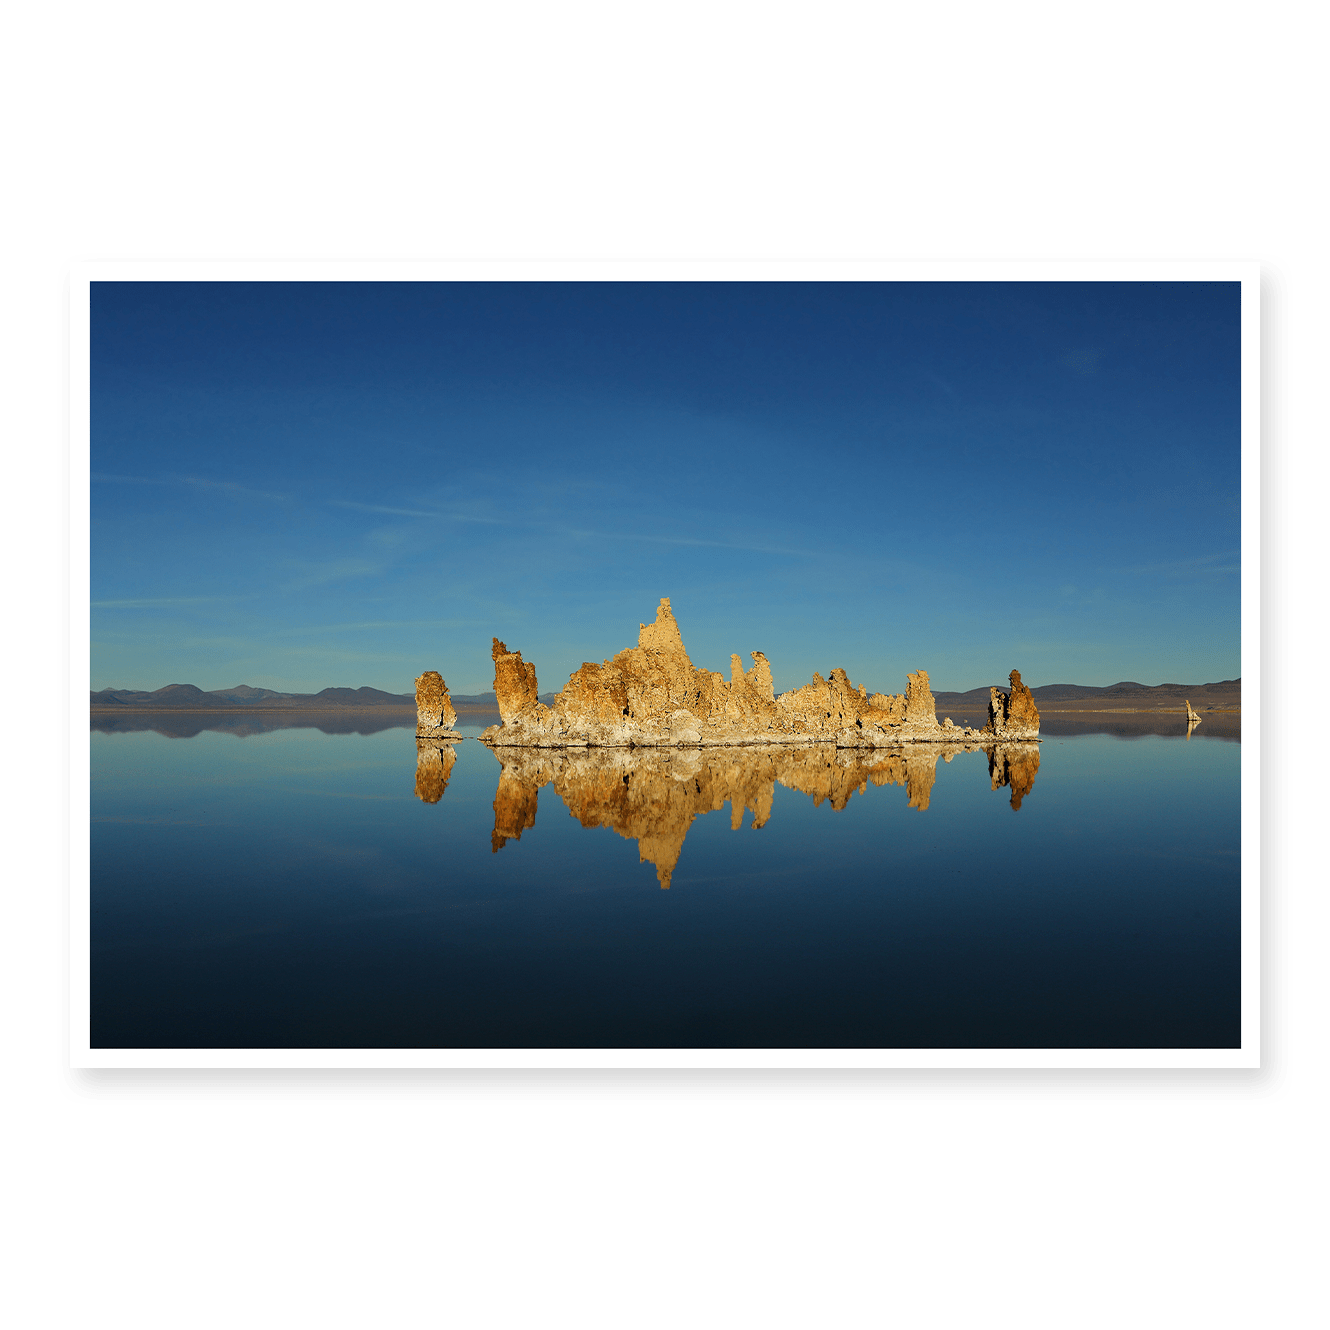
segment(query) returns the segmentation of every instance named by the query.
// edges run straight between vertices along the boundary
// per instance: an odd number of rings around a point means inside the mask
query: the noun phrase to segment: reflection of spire
[[[1039,747],[1032,743],[995,745],[988,755],[992,790],[1008,785],[1011,790],[1011,807],[1013,811],[1019,810],[1023,799],[1033,787],[1040,762]]]
[[[415,793],[420,800],[429,803],[437,803],[443,795],[456,760],[455,751],[451,743],[435,743],[425,739],[417,739],[417,763]]]
[[[841,750],[822,747],[785,751],[778,762],[777,780],[783,785],[809,795],[818,807],[825,800],[837,811],[843,809],[854,794],[864,792],[870,782],[875,786],[898,785],[905,787],[910,807],[924,812],[928,808],[939,756],[947,756],[947,751],[939,744],[913,744],[894,750]]]
[[[712,809],[713,799],[696,753],[643,752],[626,750],[550,750],[509,748],[496,751],[502,767],[495,803],[494,849],[534,823],[537,790],[551,783],[571,813],[585,827],[610,827],[623,837],[638,840],[639,861],[655,864],[660,885],[667,889],[692,817]],[[714,799],[717,808],[725,799]]]
[[[906,758],[906,787],[910,807],[925,812],[929,805],[931,793],[936,777],[936,766],[939,755],[934,746],[908,751]]]
[[[523,832],[533,826],[536,816],[539,785],[506,767],[501,773],[494,803],[495,823],[492,839],[492,852],[497,853],[508,840],[519,840]]]

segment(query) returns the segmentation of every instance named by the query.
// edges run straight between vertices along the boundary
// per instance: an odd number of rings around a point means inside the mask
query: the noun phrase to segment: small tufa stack
[[[458,738],[453,730],[457,716],[450,700],[446,683],[437,671],[427,671],[416,679],[417,736],[425,738]]]
[[[1022,682],[1020,672],[1014,669],[1009,676],[1011,690],[1009,694],[994,688],[990,688],[989,722],[982,733],[1007,742],[1038,740],[1040,719],[1039,714],[1030,689]]]

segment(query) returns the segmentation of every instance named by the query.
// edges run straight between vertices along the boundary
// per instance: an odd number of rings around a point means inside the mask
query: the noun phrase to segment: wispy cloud
[[[321,665],[340,662],[352,664],[365,663],[411,666],[415,659],[411,653],[399,651],[355,651],[316,645],[277,644],[271,639],[248,639],[233,637],[193,637],[180,639],[174,644],[184,649],[234,652],[237,656],[228,662],[226,668],[272,675],[274,662],[304,664],[311,660]],[[328,686],[326,681],[318,687]]]
[[[302,591],[335,582],[377,575],[385,571],[387,566],[384,562],[361,559],[337,559],[318,564],[307,564],[289,581],[280,588],[286,592]]]
[[[216,492],[238,499],[258,499],[270,502],[289,502],[289,496],[256,489],[233,482],[194,476],[175,476],[149,477],[114,475],[103,473],[91,473],[92,482],[106,483],[152,485],[181,485],[199,490]]]
[[[401,516],[405,517],[431,519],[439,521],[494,525],[515,525],[503,519],[480,516],[475,514],[450,512],[435,510],[412,509],[381,505],[376,505],[344,500],[331,500],[331,505],[337,507],[379,515]]]
[[[546,524],[533,523],[532,526],[573,537],[611,542],[618,541],[630,541],[690,547],[704,547],[770,554],[789,555],[799,557],[815,557],[814,552],[742,542],[729,542],[697,538],[662,536],[636,532],[608,532]]]
[[[375,514],[419,518],[433,518],[437,519],[445,515],[436,512],[369,504],[343,500],[332,500],[330,505],[353,510]]]
[[[92,823],[112,823],[157,826],[214,827],[233,825],[225,822],[179,819],[166,816],[119,816],[106,815],[90,817]]]
[[[255,498],[275,502],[289,502],[289,496],[266,491],[253,489],[236,483],[196,477],[179,477],[177,482],[197,489],[215,491],[236,498]]]
[[[1237,550],[1160,563],[1127,567],[1123,571],[1130,574],[1166,576],[1173,577],[1193,577],[1239,573],[1241,569],[1240,555]]]
[[[91,601],[91,607],[97,609],[123,609],[164,608],[231,601],[239,598],[229,597],[181,597],[145,598]]]
[[[722,549],[799,557],[815,557],[815,552],[741,541],[725,541],[691,537],[658,535],[635,531],[605,531],[573,526],[553,521],[517,520],[483,516],[478,514],[399,508],[334,499],[334,506],[375,514],[434,519],[443,522],[501,526],[513,529],[531,530],[582,540],[597,540],[609,543],[620,541]]]
[[[301,626],[285,630],[281,636],[303,635],[326,632],[343,631],[375,630],[414,627],[457,628],[482,626],[490,621],[478,619],[433,619],[402,621],[373,621]]]

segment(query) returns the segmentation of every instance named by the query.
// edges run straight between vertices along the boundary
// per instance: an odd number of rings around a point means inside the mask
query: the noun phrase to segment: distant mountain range
[[[1133,682],[1122,682],[1109,686],[1099,687],[1069,684],[1052,684],[1030,688],[1037,705],[1043,711],[1098,709],[1148,710],[1181,709],[1185,698],[1196,710],[1241,708],[1241,683],[1240,679],[1201,684],[1164,684],[1149,686]],[[945,706],[958,711],[981,711],[987,709],[990,696],[989,687],[983,687],[963,692],[933,692],[939,715]],[[1005,681],[997,686],[1005,691],[1010,685]]]
[[[288,693],[245,685],[206,691],[191,684],[171,684],[154,691],[107,689],[89,694],[91,708],[101,710],[137,709],[142,710],[332,710],[378,708],[415,709],[415,694],[394,694],[373,688],[328,687],[317,693]],[[452,702],[457,706],[497,709],[495,693],[476,695],[453,695]]]
[[[317,693],[287,693],[245,685],[207,691],[190,684],[171,684],[155,691],[105,689],[91,694],[91,708],[101,710],[135,709],[144,710],[329,710],[379,708],[415,709],[415,694],[394,694],[368,687],[329,687]],[[1031,690],[1041,710],[1104,708],[1157,710],[1181,708],[1184,697],[1198,710],[1241,708],[1241,679],[1213,683],[1144,685],[1127,681],[1104,687],[1065,684],[1042,685]],[[939,714],[946,708],[961,712],[985,711],[990,697],[988,686],[963,692],[934,692]],[[452,694],[451,701],[457,707],[498,710],[494,692],[472,695]],[[557,693],[540,694],[541,702],[552,703]]]

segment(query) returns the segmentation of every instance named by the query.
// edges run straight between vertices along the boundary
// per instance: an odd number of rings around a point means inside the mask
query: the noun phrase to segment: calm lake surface
[[[1159,734],[1082,733],[1090,721],[1049,722],[1035,757],[995,768],[982,750],[935,760],[858,754],[744,755],[734,750],[596,758],[495,754],[472,738],[418,759],[413,720],[369,733],[326,733],[304,721],[248,717],[224,730],[198,729],[214,717],[170,717],[175,733],[93,728],[92,743],[92,1038],[94,1047],[915,1047],[1236,1047],[1239,1043],[1239,742],[1221,721]]]

